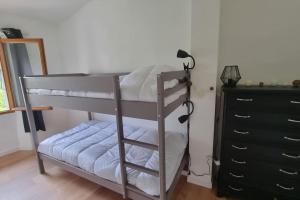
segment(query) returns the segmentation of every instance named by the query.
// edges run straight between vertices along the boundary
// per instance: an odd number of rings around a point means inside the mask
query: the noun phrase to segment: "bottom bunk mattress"
[[[41,142],[38,149],[39,152],[54,158],[68,163],[72,165],[83,169],[98,176],[109,180],[121,184],[121,178],[119,160],[117,129],[115,122],[105,121],[90,121],[81,124],[71,129],[55,135]],[[180,133],[166,132],[166,187],[169,189],[174,179],[182,159],[184,155],[187,144],[187,138],[186,134]],[[127,161],[155,170],[159,170],[159,152],[127,144],[125,145],[126,159]],[[150,195],[159,195],[159,178],[139,171],[127,168],[128,179],[129,183],[135,186]],[[158,144],[158,132],[153,129],[124,125],[124,134],[125,138],[136,140],[153,144]]]

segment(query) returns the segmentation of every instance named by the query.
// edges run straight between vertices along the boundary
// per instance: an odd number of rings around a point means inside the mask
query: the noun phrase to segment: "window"
[[[14,104],[11,90],[9,77],[7,65],[5,61],[3,45],[2,43],[2,39],[0,39],[0,114],[2,114],[12,112],[12,109]]]
[[[19,76],[30,75],[47,75],[47,69],[44,49],[43,40],[41,39],[0,39],[0,114],[11,112],[18,110],[24,110],[24,104],[21,90],[19,82]]]

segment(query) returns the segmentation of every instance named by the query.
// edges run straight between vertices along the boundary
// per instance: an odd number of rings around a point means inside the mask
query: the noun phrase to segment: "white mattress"
[[[96,175],[114,182],[121,183],[121,179],[119,161],[118,145],[116,125],[114,122],[104,121],[90,121],[81,124],[71,129],[53,136],[43,141],[39,146],[38,151],[49,156],[76,166]],[[173,181],[184,154],[187,143],[187,139],[186,134],[166,132],[166,187],[169,188]],[[156,170],[159,170],[159,159],[158,152],[131,145],[126,144],[125,147],[127,161]],[[128,168],[127,170],[129,183],[151,195],[159,195],[159,178]],[[126,138],[142,141],[154,144],[158,144],[158,134],[156,130],[152,130],[148,128],[134,127],[124,125],[124,134]]]
[[[176,71],[176,68],[168,66],[151,66],[147,67],[143,67],[137,69],[131,73],[120,78],[121,95],[123,100],[155,102],[157,101],[157,74],[168,71]],[[29,89],[27,93],[38,95],[49,95],[66,96],[85,97],[96,98],[113,99],[113,93],[108,93],[85,91],[78,91],[42,89],[37,88],[35,89]],[[186,88],[184,88],[179,91],[171,95],[165,99],[165,106],[176,100],[180,96],[186,93]],[[175,86],[178,82],[178,80],[167,81],[164,85],[165,89],[171,88]]]

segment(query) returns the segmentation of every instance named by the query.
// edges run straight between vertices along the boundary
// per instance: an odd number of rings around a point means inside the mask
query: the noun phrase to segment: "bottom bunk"
[[[121,173],[120,173],[118,140],[116,123],[108,121],[90,121],[81,124],[71,129],[53,136],[40,143],[38,150],[42,158],[54,161],[61,164],[61,166],[68,168],[75,173],[114,190],[118,190],[118,184],[121,184]],[[185,152],[187,144],[187,135],[183,133],[166,132],[166,184],[167,190],[173,187],[174,180],[185,164]],[[159,159],[158,152],[140,147],[127,144],[125,145],[126,157],[126,161],[155,170],[159,170]],[[131,190],[139,189],[148,195],[155,196],[159,196],[160,192],[159,187],[159,178],[139,171],[127,168],[128,180],[129,184],[134,186]],[[124,134],[125,138],[153,144],[158,144],[158,134],[156,130],[147,128],[124,125]],[[97,180],[97,177],[103,179],[102,183]],[[138,193],[138,191],[133,192]]]

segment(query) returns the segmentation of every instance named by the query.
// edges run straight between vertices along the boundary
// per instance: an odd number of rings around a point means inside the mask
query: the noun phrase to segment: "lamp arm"
[[[191,68],[189,68],[190,70],[194,69],[195,65],[195,60],[193,56],[188,56],[192,59],[193,63],[193,64]]]
[[[193,65],[192,63],[192,67],[188,66],[191,64],[189,63],[185,64],[184,62],[183,66],[184,64],[184,68],[186,71],[194,69],[195,65],[195,60],[193,56],[189,55],[188,57],[192,59]]]
[[[190,100],[188,100],[184,102],[183,105],[185,105],[190,106],[187,104],[190,104],[192,109],[188,115],[189,115],[189,116],[193,114],[194,110],[194,103]]]

